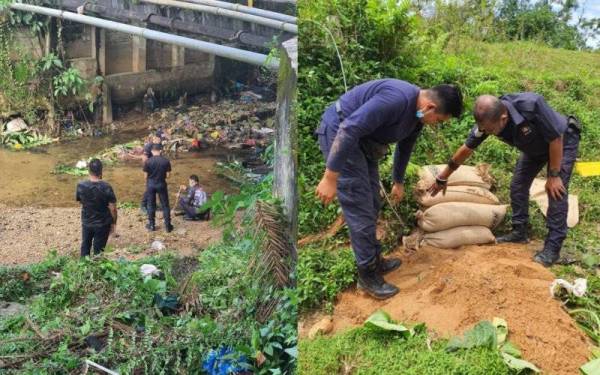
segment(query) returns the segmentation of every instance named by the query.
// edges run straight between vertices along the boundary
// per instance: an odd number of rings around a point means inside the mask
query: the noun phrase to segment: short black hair
[[[90,161],[88,165],[88,169],[90,173],[91,174],[97,177],[103,176],[102,175],[102,171],[103,167],[102,163],[99,159],[95,158]]]
[[[430,88],[428,91],[433,94],[433,99],[438,105],[437,113],[444,114],[448,114],[456,118],[460,117],[463,112],[463,99],[462,94],[459,88],[453,85],[443,84]]]
[[[159,144],[153,143],[151,149],[153,151],[158,151],[162,150],[162,144]]]
[[[197,175],[192,175],[188,178],[196,182],[197,183],[199,183],[199,179]]]

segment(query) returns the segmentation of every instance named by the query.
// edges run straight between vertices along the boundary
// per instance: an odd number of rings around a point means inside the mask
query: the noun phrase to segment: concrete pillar
[[[132,65],[132,70],[134,73],[145,72],[146,70],[146,58],[147,54],[146,45],[146,39],[142,37],[136,36],[132,36],[132,48],[133,52]]]
[[[296,246],[298,222],[298,197],[297,176],[298,156],[296,116],[295,112],[297,72],[297,37],[283,43],[281,50],[281,55],[277,91],[277,106],[275,120],[275,135],[274,152],[273,195],[281,200],[284,214],[287,220],[287,233],[290,240],[290,254],[293,260],[296,261]]]
[[[185,66],[185,49],[186,48],[174,45],[172,47],[172,59],[171,64],[172,68],[181,67]]]
[[[113,121],[112,103],[111,98],[110,88],[107,84],[103,84],[102,87],[102,122],[104,125],[111,124]]]
[[[107,74],[107,64],[106,55],[107,57],[106,33],[105,29],[100,29],[99,33],[100,41],[98,51],[98,57],[99,69],[101,73],[101,75],[106,76]]]

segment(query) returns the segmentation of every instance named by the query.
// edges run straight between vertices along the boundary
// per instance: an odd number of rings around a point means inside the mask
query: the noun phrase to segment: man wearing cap
[[[494,135],[504,142],[520,150],[521,154],[515,168],[510,188],[512,212],[512,232],[496,238],[498,243],[528,243],[528,224],[529,192],[535,176],[547,165],[547,181],[545,186],[549,201],[546,223],[548,230],[543,249],[535,254],[533,260],[547,267],[558,261],[562,244],[567,235],[568,187],[578,150],[581,126],[578,120],[572,116],[565,116],[553,110],[540,95],[529,92],[504,95],[499,98],[488,95],[480,96],[475,102],[474,115],[477,124],[472,129],[464,145],[460,147],[449,161],[447,167],[438,175],[435,183],[428,190],[433,195],[444,189],[448,178],[473,152],[489,135]]]
[[[387,154],[389,145],[395,143],[392,196],[397,202],[404,197],[404,174],[416,140],[422,129],[423,124],[436,124],[461,115],[462,109],[462,98],[459,90],[454,86],[442,85],[427,89],[422,89],[407,82],[395,79],[382,79],[364,83],[347,92],[325,111],[320,126],[316,132],[326,163],[325,172],[316,190],[316,194],[326,206],[337,196],[350,232],[350,238],[358,269],[359,280],[358,286],[374,297],[380,299],[388,298],[398,293],[398,288],[385,282],[382,275],[400,266],[400,259],[383,259],[381,255],[381,245],[376,238],[376,225],[380,208],[380,183],[378,163]]]

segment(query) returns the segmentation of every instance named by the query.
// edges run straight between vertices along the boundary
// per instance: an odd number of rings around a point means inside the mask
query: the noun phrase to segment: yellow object
[[[248,0],[248,7],[253,7],[253,0]]]
[[[218,139],[220,137],[220,133],[217,131],[215,131],[211,133],[211,137],[214,139]]]
[[[14,149],[19,150],[23,148],[23,147],[22,145],[17,143],[17,144],[14,145]]]
[[[575,165],[575,169],[578,174],[585,177],[590,176],[600,176],[600,162],[576,162]]]

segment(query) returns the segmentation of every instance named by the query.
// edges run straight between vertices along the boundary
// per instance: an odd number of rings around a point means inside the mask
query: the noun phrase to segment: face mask
[[[422,119],[424,116],[424,115],[423,111],[419,110],[417,110],[416,115],[416,116],[418,119]]]

